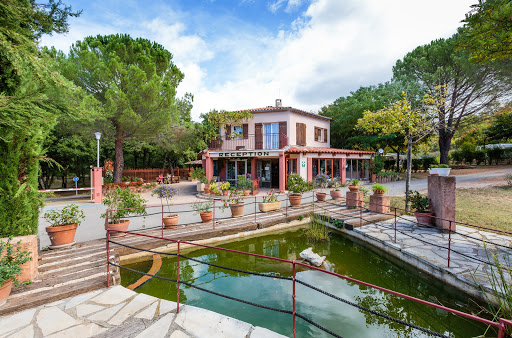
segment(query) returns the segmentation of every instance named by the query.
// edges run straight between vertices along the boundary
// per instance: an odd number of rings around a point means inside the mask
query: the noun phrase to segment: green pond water
[[[463,294],[406,266],[394,263],[383,256],[374,253],[340,234],[332,233],[328,241],[319,243],[309,243],[300,229],[279,234],[241,240],[218,246],[235,250],[294,260],[302,250],[312,246],[314,252],[327,257],[328,270],[376,285],[467,312],[476,309],[473,301]],[[472,337],[482,335],[486,329],[485,325],[436,309],[316,271],[298,268],[296,278],[340,297],[377,311],[453,337]],[[427,337],[427,334],[363,311],[296,283],[296,300],[297,312],[319,324],[344,337]],[[271,307],[292,310],[292,281],[250,275],[214,267],[181,258],[180,263],[182,280],[209,290]],[[180,302],[214,311],[259,326],[264,327],[287,336],[292,336],[292,316],[233,301],[192,288],[180,284]],[[182,253],[192,258],[237,269],[284,276],[292,276],[292,268],[290,264],[210,249],[203,249]],[[176,284],[161,279],[153,278],[135,291],[176,302]],[[297,317],[297,337],[329,337],[331,336]],[[176,257],[168,256],[164,258],[158,276],[176,279]],[[141,275],[121,269],[122,284],[126,286],[136,281]],[[146,273],[151,265],[151,261],[126,266]],[[490,336],[497,334],[489,331]]]

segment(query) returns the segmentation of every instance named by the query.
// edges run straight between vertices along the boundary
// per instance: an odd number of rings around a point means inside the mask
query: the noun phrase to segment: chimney
[[[281,99],[276,99],[275,102],[275,106],[278,107],[282,107],[282,103]]]

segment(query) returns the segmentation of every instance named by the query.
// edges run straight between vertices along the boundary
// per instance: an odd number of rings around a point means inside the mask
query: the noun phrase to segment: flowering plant
[[[243,191],[241,190],[232,190],[230,193],[229,197],[226,199],[221,207],[221,209],[227,209],[229,206],[229,204],[236,204],[243,203],[244,198],[243,195]]]
[[[289,191],[294,194],[301,194],[307,191],[311,190],[311,184],[307,182],[298,174],[290,174],[292,175],[288,176],[288,181],[286,186]]]
[[[194,214],[198,214],[201,212],[209,212],[213,205],[212,199],[210,197],[207,201],[203,202],[199,201],[193,204],[192,208],[195,210]]]
[[[415,212],[421,213],[430,211],[430,202],[428,197],[426,196],[421,195],[418,191],[412,191],[407,200],[411,203],[411,207],[415,210]]]
[[[314,183],[316,187],[325,188],[327,184],[330,180],[330,176],[323,173],[319,173],[319,174],[315,176]]]
[[[163,199],[165,199],[166,200],[169,212],[171,211],[170,209],[171,201],[174,196],[178,195],[178,191],[170,185],[166,184],[161,184],[154,189],[151,194],[152,196],[157,195],[161,200],[163,206]]]
[[[277,197],[279,194],[276,190],[272,189],[271,191],[266,194],[267,195],[263,197],[263,203],[266,203],[277,202]]]

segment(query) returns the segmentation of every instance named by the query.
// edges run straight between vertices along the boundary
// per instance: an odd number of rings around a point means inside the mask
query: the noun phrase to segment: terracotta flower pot
[[[321,202],[325,201],[326,197],[327,194],[322,192],[318,192],[316,193],[317,201]]]
[[[289,195],[289,199],[290,203],[291,206],[294,207],[300,206],[302,198],[302,195],[300,194],[291,194],[293,195]]]
[[[52,227],[52,226],[45,227],[52,244],[50,247],[51,249],[55,248],[59,248],[64,246],[68,246],[74,244],[74,239],[76,231],[78,224],[70,224]]]
[[[359,186],[357,185],[349,185],[349,189],[352,193],[353,192],[359,191]]]
[[[244,203],[237,203],[235,204],[229,204],[231,210],[232,216],[233,217],[238,217],[243,216],[244,210]]]
[[[330,194],[333,200],[337,201],[338,200],[342,199],[342,191],[340,190],[332,190],[331,189]]]
[[[229,190],[222,190],[223,197],[224,196],[228,196],[229,192]]]
[[[202,222],[209,222],[211,219],[212,221],[213,213],[212,211],[203,211],[199,213],[201,214],[200,215]]]
[[[281,208],[281,202],[279,201],[275,201],[277,202],[263,202],[258,204],[259,210],[262,212],[267,212],[271,211],[278,210]]]
[[[124,234],[122,233],[114,232],[117,231],[127,231],[129,226],[130,222],[129,220],[120,220],[120,223],[108,223],[108,228],[113,231],[110,232],[110,235],[113,236],[119,236]]]
[[[210,192],[210,191],[209,187],[204,186],[206,187],[204,187],[204,192],[205,194],[209,194]]]
[[[6,301],[12,289],[13,283],[12,279],[11,279],[4,281],[0,286],[0,306],[1,306],[6,303]]]
[[[244,196],[249,196],[251,192],[251,190],[244,190],[243,193]]]
[[[179,221],[179,215],[177,214],[169,214],[164,216],[163,217],[163,222],[166,228],[169,227],[176,227]]]
[[[431,225],[433,213],[431,212],[424,212],[420,213],[418,212],[413,213],[415,214],[418,224]]]
[[[385,195],[385,191],[374,191],[374,195],[382,196]]]

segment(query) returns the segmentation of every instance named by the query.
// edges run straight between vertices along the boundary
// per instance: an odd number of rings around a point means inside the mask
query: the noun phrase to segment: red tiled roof
[[[238,110],[235,112],[239,112],[247,110],[251,112],[251,113],[268,112],[290,111],[314,117],[326,120],[332,120],[331,118],[317,114],[298,109],[291,107],[281,107],[269,106],[267,107],[261,108],[257,108]]]
[[[370,151],[354,150],[343,149],[327,148],[316,147],[298,146],[292,146],[286,150],[284,151],[287,153],[325,153],[348,154],[373,154],[375,153]]]

